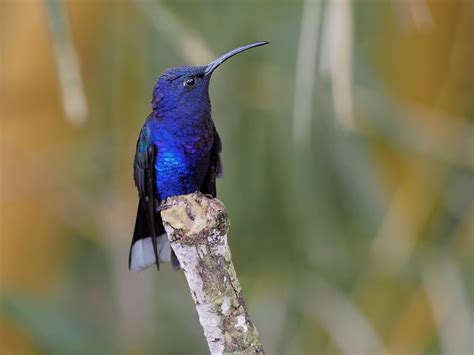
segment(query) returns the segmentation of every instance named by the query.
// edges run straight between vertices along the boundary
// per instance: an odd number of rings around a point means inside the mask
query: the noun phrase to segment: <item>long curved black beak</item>
[[[270,42],[263,41],[259,41],[242,46],[230,51],[216,59],[207,65],[205,71],[204,70],[204,75],[208,76],[209,75],[216,69],[225,61],[233,56],[237,55],[238,54],[251,48],[252,48],[265,45],[269,43]]]

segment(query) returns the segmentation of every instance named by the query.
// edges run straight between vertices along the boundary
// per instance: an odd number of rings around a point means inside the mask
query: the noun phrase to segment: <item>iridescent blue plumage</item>
[[[142,129],[137,143],[134,167],[134,178],[140,198],[129,261],[131,270],[141,270],[160,260],[171,259],[175,268],[179,268],[179,263],[167,245],[167,238],[160,237],[164,232],[160,214],[156,212],[159,203],[169,197],[200,191],[205,194],[216,196],[215,180],[222,172],[219,155],[221,151],[221,143],[211,117],[211,108],[208,91],[211,74],[220,64],[230,57],[247,49],[265,44],[268,42],[257,42],[236,49],[220,57],[206,66],[194,67],[185,66],[170,69],[164,72],[153,89],[152,110]]]

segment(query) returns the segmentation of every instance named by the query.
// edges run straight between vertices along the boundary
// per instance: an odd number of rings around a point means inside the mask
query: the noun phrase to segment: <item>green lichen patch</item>
[[[197,192],[191,194],[171,197],[167,199],[161,212],[161,214],[165,227],[170,231],[171,241],[178,241],[182,244],[191,245],[203,243],[209,235],[222,235],[226,234],[229,227],[228,215],[222,202],[216,199],[212,199]]]

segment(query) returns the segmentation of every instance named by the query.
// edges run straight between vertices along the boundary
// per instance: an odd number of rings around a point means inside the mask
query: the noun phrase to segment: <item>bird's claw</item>
[[[164,203],[160,205],[159,205],[156,210],[158,211],[156,212],[160,212],[167,209],[172,207],[172,204],[168,204]]]

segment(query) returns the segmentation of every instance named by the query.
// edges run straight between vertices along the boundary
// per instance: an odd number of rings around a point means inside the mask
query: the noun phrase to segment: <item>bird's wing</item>
[[[157,147],[153,142],[148,127],[145,125],[141,131],[137,144],[134,166],[134,178],[136,187],[137,187],[140,199],[139,212],[141,211],[145,216],[147,226],[143,226],[143,221],[140,222],[137,216],[137,223],[141,223],[141,227],[136,225],[132,242],[132,244],[137,240],[143,238],[140,232],[140,228],[147,229],[151,236],[157,268],[159,269],[159,263],[157,247],[157,229],[162,229],[162,225],[157,225],[156,214],[157,198],[156,185],[155,164],[157,153]]]
[[[208,171],[206,175],[205,179],[201,188],[201,192],[205,194],[209,194],[216,198],[216,178],[222,176],[223,172],[220,156],[222,150],[222,146],[220,138],[218,133],[213,123],[213,144],[210,151],[210,159]]]

